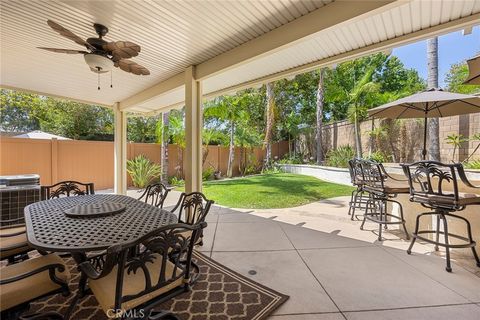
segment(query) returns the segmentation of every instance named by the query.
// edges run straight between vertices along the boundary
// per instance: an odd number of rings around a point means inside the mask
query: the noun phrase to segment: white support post
[[[203,125],[202,112],[202,97],[201,82],[197,81],[195,75],[195,66],[190,66],[185,71],[185,119],[186,143],[184,168],[185,174],[185,190],[187,193],[197,191],[202,192],[202,129]]]
[[[119,107],[119,103],[115,103],[114,108],[113,106],[115,123],[114,130],[114,152],[115,156],[114,161],[115,161],[114,172],[114,193],[117,194],[126,195],[127,191],[127,174],[126,170],[127,148],[127,129],[126,112],[122,112]]]

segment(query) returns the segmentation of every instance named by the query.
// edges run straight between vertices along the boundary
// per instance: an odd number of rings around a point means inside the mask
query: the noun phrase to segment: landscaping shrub
[[[213,180],[214,178],[214,173],[215,171],[213,167],[209,167],[203,171],[202,176],[203,181]]]
[[[161,166],[157,164],[152,162],[147,158],[143,155],[139,155],[133,159],[127,161],[127,171],[130,175],[134,186],[140,188],[145,188],[149,184],[160,177],[161,173]]]
[[[368,158],[370,160],[379,163],[384,163],[389,161],[388,156],[386,156],[383,152],[379,151],[376,151],[372,153],[371,154]]]
[[[480,160],[470,160],[472,161],[466,162],[463,164],[465,168],[470,169],[480,169]]]
[[[185,185],[185,181],[182,179],[175,177],[177,176],[173,176],[169,178],[169,184],[175,186],[180,187]]]
[[[288,156],[290,155],[286,155],[281,159],[280,158],[279,163],[282,164],[302,164],[303,162],[302,158],[299,156],[294,155]]]
[[[341,146],[336,149],[332,150],[330,150],[327,154],[326,158],[326,162],[327,166],[346,168],[348,167],[348,161],[354,158],[355,156],[355,152],[350,145],[344,145],[346,146]]]

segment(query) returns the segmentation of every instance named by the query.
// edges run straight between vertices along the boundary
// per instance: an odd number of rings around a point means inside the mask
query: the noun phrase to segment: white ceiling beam
[[[110,108],[112,108],[112,106],[107,104],[97,103],[99,102],[85,100],[64,96],[48,93],[26,89],[18,87],[0,84],[0,89],[5,89],[17,91],[27,93],[34,94],[56,98],[64,100],[72,101],[85,104],[91,105],[95,105]]]
[[[184,85],[185,80],[184,71],[163,81],[134,95],[120,102],[120,110],[126,110],[147,101],[160,95],[169,93],[169,92],[178,88]]]
[[[235,48],[198,65],[197,66],[197,79],[202,80],[229,69],[246,63],[252,60],[274,52],[314,36],[317,33],[353,20],[363,18],[367,15],[372,15],[384,10],[406,3],[406,0],[397,1],[393,0],[361,1],[340,0],[328,4],[322,7],[258,37]]]
[[[229,87],[213,92],[208,92],[203,95],[207,99],[215,98],[214,97],[257,86],[270,82],[294,76],[298,74],[308,72],[319,68],[331,66],[343,62],[378,52],[390,52],[395,48],[419,41],[457,31],[477,25],[480,20],[480,12],[473,15],[455,20],[439,25],[424,29],[408,34],[377,43],[327,58],[319,60],[300,66],[276,73],[259,78]]]

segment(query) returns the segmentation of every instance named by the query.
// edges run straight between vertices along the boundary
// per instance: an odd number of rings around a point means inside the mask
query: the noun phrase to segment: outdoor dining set
[[[405,177],[395,177],[389,175],[381,163],[363,159],[353,159],[348,162],[352,184],[357,188],[352,192],[348,213],[353,221],[358,216],[362,221],[360,228],[363,230],[366,220],[371,221],[378,224],[378,240],[382,242],[382,229],[387,229],[391,224],[401,225],[406,239],[410,240],[410,235],[407,229],[402,204],[394,198],[401,194],[409,194],[410,201],[419,204],[429,211],[421,213],[417,212],[415,228],[407,253],[410,254],[415,242],[419,240],[434,245],[437,252],[440,246],[445,248],[446,260],[446,270],[451,273],[450,249],[471,248],[476,264],[480,268],[480,260],[475,248],[476,243],[473,239],[469,220],[457,213],[472,205],[480,205],[480,194],[461,192],[461,183],[464,187],[475,189],[480,188],[480,186],[474,186],[467,178],[464,168],[461,163],[447,164],[434,161],[421,161],[409,164],[401,164]],[[449,220],[463,222],[465,226],[466,234],[460,235],[449,231]],[[433,228],[423,227],[430,224],[421,222],[427,218],[437,218]],[[391,209],[394,202],[398,208],[398,214],[393,214]],[[439,239],[441,234],[443,239]],[[357,215],[360,210],[361,214]]]
[[[138,200],[128,196],[107,194],[95,194],[94,184],[65,181],[54,185],[41,187],[41,200],[25,207],[25,216],[2,222],[0,260],[8,260],[8,265],[2,268],[0,283],[1,319],[66,319],[70,317],[78,301],[88,295],[93,294],[108,318],[129,318],[176,319],[175,315],[165,311],[153,310],[155,306],[189,290],[197,279],[200,269],[192,259],[194,245],[202,245],[202,231],[207,225],[205,219],[213,203],[200,192],[182,193],[176,206],[168,210],[162,207],[170,189],[161,183],[149,185]],[[73,258],[80,275],[74,298],[65,314],[54,311],[34,313],[28,311],[30,304],[38,299],[59,294],[66,296],[71,294],[69,286],[72,276],[65,261],[65,256]]]

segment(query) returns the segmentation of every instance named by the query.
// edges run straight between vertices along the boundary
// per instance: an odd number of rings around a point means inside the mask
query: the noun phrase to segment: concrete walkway
[[[290,296],[289,300],[275,312],[271,319],[311,320],[363,319],[367,320],[380,319],[448,319],[477,320],[480,316],[480,276],[480,271],[471,260],[464,261],[466,268],[454,262],[453,273],[446,273],[444,259],[431,253],[433,247],[419,244],[414,247],[414,254],[408,256],[405,251],[409,242],[399,237],[401,233],[394,230],[385,233],[386,241],[378,242],[375,224],[366,224],[366,231],[359,231],[359,221],[351,221],[347,213],[348,198],[340,197],[289,209],[252,210],[232,209],[215,206],[207,217],[208,226],[205,232],[204,246],[199,249],[217,261],[250,278]],[[175,204],[179,193],[171,192],[166,205]],[[130,190],[129,195],[138,196],[138,192]]]

